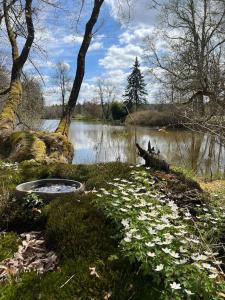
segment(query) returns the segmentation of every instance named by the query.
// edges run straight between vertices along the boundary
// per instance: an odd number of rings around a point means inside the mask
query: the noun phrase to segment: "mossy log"
[[[23,131],[21,132],[14,132],[10,135],[8,145],[7,157],[12,161],[17,162],[28,160],[33,160],[50,163],[53,162],[71,163],[73,158],[74,148],[73,150],[73,145],[69,142],[67,138],[59,133],[35,132],[27,132]]]
[[[157,170],[161,170],[167,172],[169,172],[170,168],[168,163],[166,161],[159,158],[159,152],[157,153],[155,153],[155,151],[154,147],[151,147],[150,140],[148,146],[148,151],[145,150],[138,145],[140,144],[136,144],[137,149],[138,147],[139,154],[145,161],[145,165],[146,167],[150,167]]]

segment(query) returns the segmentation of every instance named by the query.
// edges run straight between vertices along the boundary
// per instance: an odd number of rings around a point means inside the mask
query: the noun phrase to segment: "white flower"
[[[179,283],[173,282],[174,283],[170,284],[171,288],[175,290],[177,290],[181,289],[181,285]]]
[[[217,274],[210,274],[209,277],[210,279],[214,279],[219,275]]]
[[[136,235],[133,237],[139,240],[143,239],[144,238],[140,235]]]
[[[106,195],[110,195],[110,192],[109,192],[105,190],[102,192]]]
[[[138,216],[137,219],[141,221],[144,221],[148,219],[146,215],[142,214]]]
[[[147,252],[147,256],[151,257],[155,257],[156,256],[154,252]]]
[[[194,295],[194,293],[193,293],[189,290],[185,289],[185,292],[189,295]]]
[[[150,228],[148,228],[148,232],[153,235],[157,234],[156,233],[156,231],[154,229]]]
[[[172,251],[169,253],[172,257],[177,258],[181,257],[180,256],[179,254],[174,251]]]
[[[165,223],[169,223],[169,221],[167,217],[166,216],[162,216],[161,219],[161,221]]]
[[[156,243],[148,242],[144,244],[148,247],[154,247],[156,245],[154,244]]]
[[[223,263],[222,261],[215,261],[214,264],[219,265]]]
[[[188,241],[184,240],[179,241],[183,244],[187,244],[187,242]]]
[[[178,262],[181,264],[185,264],[188,260],[184,258],[185,259],[182,259]]]
[[[210,264],[206,263],[202,263],[202,266],[206,269],[211,269],[212,267]]]
[[[127,236],[127,237],[124,238],[124,241],[127,242],[131,242],[131,238]]]
[[[133,207],[130,205],[126,205],[126,208],[131,209]]]
[[[101,198],[103,196],[100,194],[96,194],[97,196]]]
[[[122,179],[121,182],[127,183],[130,182],[124,179]]]
[[[129,221],[127,219],[123,219],[121,222],[124,227],[128,228],[129,226]]]
[[[152,217],[157,217],[159,213],[155,211],[153,211],[147,214]]]
[[[155,271],[159,271],[163,270],[164,266],[163,264],[159,264],[161,265],[157,265]]]
[[[120,208],[120,211],[124,212],[128,212],[128,210],[124,208]]]
[[[165,225],[159,224],[154,227],[158,230],[159,230],[159,231],[164,229],[165,227]]]
[[[181,246],[180,245],[179,251],[182,253],[186,253],[187,251],[187,249],[186,249]]]
[[[166,239],[170,239],[170,240],[174,239],[174,236],[169,233],[165,233],[163,234]]]
[[[167,254],[170,254],[171,250],[172,249],[166,248],[162,248],[162,251]]]
[[[191,215],[189,211],[185,213],[186,218],[187,217],[191,217]]]
[[[195,254],[191,256],[192,259],[196,261],[203,261],[208,259],[208,257],[204,255],[197,255]]]
[[[168,239],[163,242],[164,245],[168,245],[172,243],[172,240],[170,239]]]
[[[160,243],[161,241],[162,240],[158,237],[157,237],[152,240],[152,241],[156,243]]]
[[[98,278],[100,277],[98,273],[96,272],[96,268],[94,267],[89,267],[90,273],[90,275],[95,276]]]

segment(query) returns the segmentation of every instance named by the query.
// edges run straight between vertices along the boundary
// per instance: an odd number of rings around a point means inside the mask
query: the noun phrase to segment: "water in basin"
[[[35,192],[52,193],[67,193],[76,191],[78,187],[74,183],[73,185],[59,184],[48,184],[46,185],[38,186],[32,190]]]

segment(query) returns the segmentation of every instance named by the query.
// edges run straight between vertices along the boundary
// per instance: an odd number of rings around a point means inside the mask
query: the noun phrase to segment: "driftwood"
[[[145,161],[145,165],[146,167],[150,167],[154,169],[169,172],[170,168],[168,163],[164,160],[159,158],[160,152],[159,150],[156,152],[153,146],[152,148],[151,145],[150,140],[148,144],[148,149],[147,151],[140,147],[141,146],[137,143],[136,142],[136,147],[137,147],[139,152],[139,156],[142,157]]]

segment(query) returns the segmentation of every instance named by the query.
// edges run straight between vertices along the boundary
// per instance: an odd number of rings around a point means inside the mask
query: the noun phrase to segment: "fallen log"
[[[157,170],[161,170],[167,172],[169,172],[170,168],[168,163],[166,161],[159,158],[159,150],[156,154],[154,147],[151,147],[151,144],[149,140],[148,147],[148,151],[147,151],[140,147],[141,146],[137,143],[136,142],[136,146],[139,152],[139,156],[143,158],[145,161],[145,165],[146,167],[150,167]]]

